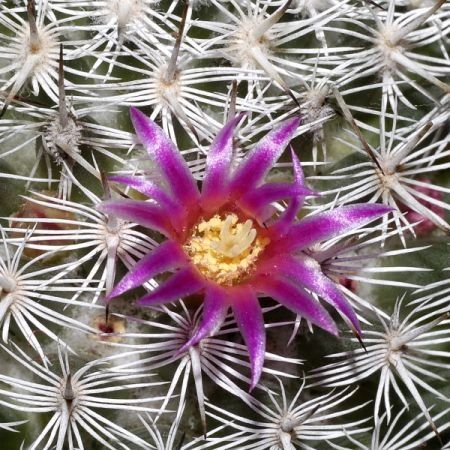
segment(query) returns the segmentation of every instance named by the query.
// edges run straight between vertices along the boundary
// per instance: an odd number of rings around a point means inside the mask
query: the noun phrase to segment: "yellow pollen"
[[[185,245],[184,249],[198,269],[205,277],[221,285],[236,285],[250,274],[259,256],[269,242],[268,238],[259,236],[251,219],[240,223],[237,215],[230,213],[224,218],[217,215],[206,221],[202,221],[195,226],[191,237]]]

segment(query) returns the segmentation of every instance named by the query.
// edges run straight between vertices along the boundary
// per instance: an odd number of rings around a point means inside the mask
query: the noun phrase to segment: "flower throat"
[[[258,235],[257,229],[253,227],[253,221],[249,219],[242,223],[236,214],[230,213],[224,216],[216,215],[209,219],[200,221],[193,229],[192,235],[183,247],[197,268],[206,278],[222,285],[235,285],[247,278],[259,256],[269,242],[268,238]]]

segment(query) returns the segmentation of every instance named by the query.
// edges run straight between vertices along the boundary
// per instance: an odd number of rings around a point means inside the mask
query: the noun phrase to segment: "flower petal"
[[[107,201],[97,205],[97,209],[103,213],[115,215],[125,220],[133,222],[143,226],[160,232],[166,236],[170,236],[174,235],[174,229],[168,217],[167,213],[158,206],[147,202],[127,199],[123,199],[121,200]]]
[[[195,332],[188,342],[181,347],[178,353],[181,353],[189,348],[189,347],[197,345],[201,340],[213,334],[218,331],[224,321],[229,308],[229,295],[226,290],[212,283],[206,287],[205,299],[204,297],[202,319]]]
[[[275,278],[270,278],[265,276],[256,278],[253,284],[257,290],[267,295],[272,297],[277,301],[309,321],[334,335],[338,336],[338,330],[334,321],[325,308],[316,300],[303,289],[289,281]]]
[[[291,252],[303,249],[321,241],[333,238],[341,234],[344,234],[352,230],[363,226],[389,212],[393,209],[385,205],[375,204],[354,204],[356,205],[345,206],[311,216],[302,220],[297,224],[293,225],[287,235],[273,247],[277,254],[285,250]]]
[[[273,224],[269,225],[270,234],[276,239],[283,237],[287,233],[297,217],[298,210],[303,206],[304,200],[304,196],[297,196],[292,199],[284,211]],[[304,186],[304,174],[301,165],[292,148],[291,147],[291,152],[294,169],[294,182],[299,185]]]
[[[248,349],[251,368],[251,380],[250,391],[254,389],[260,378],[262,371],[264,362],[266,341],[266,336],[262,311],[257,297],[254,291],[251,287],[240,287],[233,289],[232,295],[232,306],[236,322],[245,341]]]
[[[151,292],[138,300],[136,304],[146,306],[170,302],[195,293],[201,290],[204,286],[204,280],[200,278],[200,276],[190,268],[185,268],[177,272]]]
[[[293,183],[267,183],[243,195],[237,202],[241,208],[245,210],[254,217],[264,217],[267,207],[272,203],[278,200],[301,196],[302,197],[314,195],[314,192],[302,186],[299,186]]]
[[[306,257],[295,257],[288,255],[282,255],[265,262],[259,267],[259,271],[268,274],[278,273],[293,280],[295,283],[300,284],[321,297],[348,318],[357,333],[360,335],[361,331],[358,319],[349,301],[333,282],[328,277],[324,275],[318,262],[312,258]]]
[[[202,186],[201,201],[204,210],[209,211],[217,209],[225,203],[229,194],[228,189],[229,174],[233,153],[233,133],[234,129],[243,116],[243,114],[239,114],[225,125],[220,131],[212,143],[207,156],[206,165],[206,171]]]
[[[124,176],[118,175],[108,177],[108,180],[126,185],[133,188],[157,202],[165,210],[168,215],[183,218],[186,214],[186,210],[174,200],[171,197],[165,190],[161,188],[151,181],[140,177]]]
[[[166,241],[157,247],[149,254],[143,257],[122,279],[113,289],[106,300],[116,297],[125,292],[141,285],[157,274],[168,270],[180,267],[188,262],[187,257],[178,244],[172,241]]]
[[[295,117],[286,121],[274,130],[267,134],[256,146],[249,154],[247,158],[241,163],[232,177],[230,184],[230,192],[236,198],[261,183],[266,175],[281,155],[297,129],[300,122],[300,117]]]
[[[161,172],[164,176],[174,195],[183,204],[192,204],[198,201],[199,197],[199,192],[195,181],[186,163],[177,149],[160,127],[144,114],[135,108],[131,108],[130,113],[133,124],[137,134],[140,140],[153,160],[155,160]]]

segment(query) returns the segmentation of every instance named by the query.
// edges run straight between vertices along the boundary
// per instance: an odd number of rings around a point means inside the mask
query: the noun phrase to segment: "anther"
[[[223,224],[220,233],[220,241],[211,243],[212,248],[218,252],[228,257],[233,258],[244,252],[252,244],[256,237],[256,230],[252,228],[253,223],[251,220],[247,220],[242,226],[240,230],[234,233],[232,229],[233,225],[233,217],[229,214]]]

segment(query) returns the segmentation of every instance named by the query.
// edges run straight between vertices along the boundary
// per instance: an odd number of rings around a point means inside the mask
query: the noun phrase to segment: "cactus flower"
[[[294,312],[334,335],[339,334],[336,324],[327,310],[311,293],[315,294],[336,308],[359,336],[360,330],[358,320],[350,303],[333,281],[323,274],[320,265],[306,250],[317,243],[349,232],[378,218],[390,210],[387,206],[372,204],[354,204],[298,219],[297,214],[306,196],[315,194],[305,186],[301,165],[292,152],[294,180],[290,182],[266,182],[265,178],[292,138],[300,122],[298,117],[291,118],[270,132],[236,165],[233,160],[233,130],[243,116],[236,116],[223,127],[213,142],[207,156],[206,169],[200,190],[183,157],[160,127],[137,109],[131,108],[131,117],[138,137],[160,170],[163,181],[162,186],[142,177],[114,176],[109,179],[129,186],[150,197],[151,202],[128,199],[107,201],[99,205],[100,210],[159,232],[167,238],[149,254],[142,258],[108,295],[107,301],[141,285],[161,272],[172,272],[171,276],[137,302],[141,305],[148,306],[169,302],[199,292],[204,296],[203,315],[199,325],[182,350],[187,349],[218,330],[230,307],[247,346],[251,368],[251,390],[258,383],[263,367],[266,341],[263,317],[258,296],[271,297]],[[276,214],[272,204],[280,199],[289,201],[287,208],[280,214]]]

